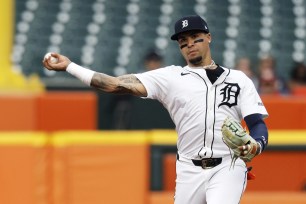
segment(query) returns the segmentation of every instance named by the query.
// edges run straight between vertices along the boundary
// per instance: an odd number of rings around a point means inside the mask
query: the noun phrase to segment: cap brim
[[[171,40],[176,40],[177,42],[178,38],[178,35],[181,33],[176,33],[178,34],[175,34],[171,36]]]

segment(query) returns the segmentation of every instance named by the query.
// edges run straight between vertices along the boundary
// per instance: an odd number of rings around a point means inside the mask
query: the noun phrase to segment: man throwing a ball
[[[48,70],[66,71],[88,85],[109,93],[120,94],[128,94],[160,101],[168,111],[175,125],[178,136],[177,146],[178,150],[176,167],[177,177],[176,181],[175,204],[238,204],[247,184],[247,171],[246,164],[265,149],[268,139],[268,133],[267,128],[263,120],[268,114],[252,82],[247,76],[240,71],[230,69],[215,63],[212,58],[210,50],[212,39],[207,23],[199,16],[194,16],[186,16],[177,20],[174,27],[175,33],[171,36],[172,40],[177,41],[181,53],[186,61],[187,65],[183,67],[174,65],[138,74],[132,74],[115,77],[93,71],[82,67],[72,62],[65,56],[53,53],[52,57],[57,58],[57,63],[51,63],[50,57],[44,59],[43,64]],[[243,118],[246,122],[250,133],[245,132],[239,123]]]

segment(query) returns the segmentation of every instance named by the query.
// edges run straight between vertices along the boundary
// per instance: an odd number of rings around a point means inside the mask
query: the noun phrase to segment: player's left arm
[[[263,119],[269,116],[253,83],[246,75],[242,74],[241,78],[245,79],[243,84],[242,82],[242,87],[240,96],[241,112],[247,125],[249,130],[249,135],[253,138],[251,144],[241,146],[239,148],[241,151],[241,158],[245,160],[251,160],[257,155],[261,153],[265,148],[267,144],[268,140],[268,132],[267,127]]]
[[[247,155],[244,154],[244,152],[246,152],[250,155],[249,148],[256,149],[256,151],[252,153],[254,154],[254,157],[262,152],[266,147],[268,143],[268,130],[266,125],[261,114],[253,114],[246,116],[244,119],[248,127],[250,136],[254,138],[256,142],[256,144],[250,144],[253,145],[257,145],[252,147],[251,147],[248,145],[246,145],[239,147],[241,150],[242,157]]]
[[[268,130],[266,125],[261,114],[253,114],[246,116],[244,119],[248,127],[250,135],[258,142],[261,147],[261,151],[263,151],[266,147],[268,143]]]

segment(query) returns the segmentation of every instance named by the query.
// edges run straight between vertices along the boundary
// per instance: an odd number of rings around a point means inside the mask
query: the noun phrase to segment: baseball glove
[[[235,162],[236,161],[238,157],[247,162],[251,161],[258,153],[259,148],[260,148],[258,144],[246,131],[241,125],[241,124],[232,118],[228,117],[224,120],[224,122],[221,129],[223,137],[222,138],[224,142],[229,148],[233,150],[232,161],[231,166],[234,166]]]

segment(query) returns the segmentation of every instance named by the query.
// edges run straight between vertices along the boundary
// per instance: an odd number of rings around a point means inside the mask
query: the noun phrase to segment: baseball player
[[[114,77],[84,68],[72,62],[67,57],[53,52],[52,57],[57,58],[58,63],[52,63],[50,57],[43,61],[44,66],[49,70],[66,71],[88,85],[109,93],[120,94],[130,94],[144,98],[155,99],[161,102],[168,111],[175,125],[178,136],[177,146],[178,150],[176,168],[177,177],[176,181],[175,204],[238,204],[247,184],[247,173],[246,162],[250,161],[264,150],[267,144],[268,138],[267,128],[263,120],[268,114],[251,80],[240,71],[228,69],[215,63],[212,58],[209,46],[212,40],[207,23],[199,15],[181,17],[175,24],[175,33],[171,36],[172,40],[177,41],[181,53],[186,61],[187,65],[183,67],[174,65],[138,74],[132,74]],[[228,135],[241,139],[247,137],[247,142],[235,146],[235,142]],[[239,124],[243,118],[246,122],[249,130],[248,135]],[[232,158],[238,159],[233,164]]]

